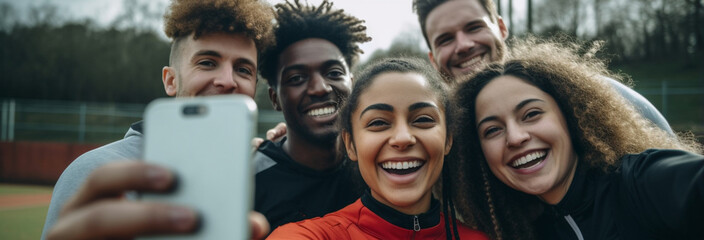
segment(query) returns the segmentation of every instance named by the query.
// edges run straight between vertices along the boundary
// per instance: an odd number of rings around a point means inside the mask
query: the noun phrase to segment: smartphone
[[[253,169],[250,159],[252,154],[251,141],[255,134],[257,110],[254,101],[249,97],[237,95],[203,97],[158,99],[150,103],[145,110],[144,135],[144,157],[145,161],[163,166],[172,170],[178,178],[176,186],[172,192],[163,194],[145,193],[140,195],[141,201],[160,201],[192,207],[200,214],[201,220],[200,228],[194,235],[151,237],[143,239],[246,239],[250,237],[248,215],[253,205],[253,188],[254,184]]]

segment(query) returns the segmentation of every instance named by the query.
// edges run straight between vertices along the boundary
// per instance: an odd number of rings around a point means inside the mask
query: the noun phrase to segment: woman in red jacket
[[[420,59],[386,59],[371,65],[359,74],[346,105],[340,110],[343,142],[349,159],[358,163],[360,173],[370,190],[354,203],[340,210],[321,217],[281,226],[270,235],[269,239],[459,239],[487,239],[484,234],[456,222],[450,197],[446,197],[443,205],[433,198],[431,190],[445,170],[443,166],[452,145],[452,110],[446,88],[440,75]],[[446,195],[450,189],[446,187],[441,194]]]

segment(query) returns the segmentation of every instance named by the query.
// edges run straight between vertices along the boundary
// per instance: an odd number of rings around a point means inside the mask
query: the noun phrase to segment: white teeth
[[[394,162],[390,162],[390,161],[382,163],[382,168],[387,169],[408,169],[417,167],[422,165],[422,162],[418,160],[413,160],[415,161]]]
[[[460,64],[461,69],[462,68],[465,68],[475,64],[479,62],[480,61],[482,56],[480,55],[481,56],[477,56],[465,62]]]
[[[511,164],[513,167],[517,167],[523,165],[527,163],[543,157],[547,154],[546,153],[545,151],[538,151],[540,152],[536,152],[528,154],[527,155],[522,157],[515,161]]]
[[[336,109],[334,106],[329,106],[327,107],[310,110],[308,113],[309,116],[313,116],[316,117],[320,116],[329,115],[335,113]]]

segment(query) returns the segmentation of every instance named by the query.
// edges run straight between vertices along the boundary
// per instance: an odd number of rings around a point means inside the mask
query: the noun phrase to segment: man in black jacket
[[[317,6],[306,6],[296,1],[276,5],[278,25],[275,29],[276,47],[264,53],[260,72],[269,84],[269,96],[275,109],[283,112],[287,127],[286,136],[279,142],[266,141],[261,144],[254,157],[256,172],[255,209],[266,216],[273,229],[283,224],[323,215],[340,209],[356,200],[361,194],[358,175],[337,152],[336,143],[339,130],[337,126],[338,112],[351,90],[352,75],[350,70],[361,51],[357,44],[369,41],[361,20],[331,8],[333,4],[326,1]]]

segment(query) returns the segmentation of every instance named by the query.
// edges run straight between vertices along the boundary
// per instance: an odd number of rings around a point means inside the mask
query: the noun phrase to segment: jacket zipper
[[[421,228],[419,222],[418,217],[419,216],[415,215],[413,221],[414,221],[414,225],[413,229],[414,231],[412,235],[411,239],[415,239],[416,234],[421,230]]]
[[[414,231],[417,232],[421,230],[420,224],[419,223],[418,216],[414,216]]]
[[[583,236],[580,229],[579,228],[574,220],[571,216],[572,215],[566,215],[564,217],[572,229],[579,240],[584,240]]]

